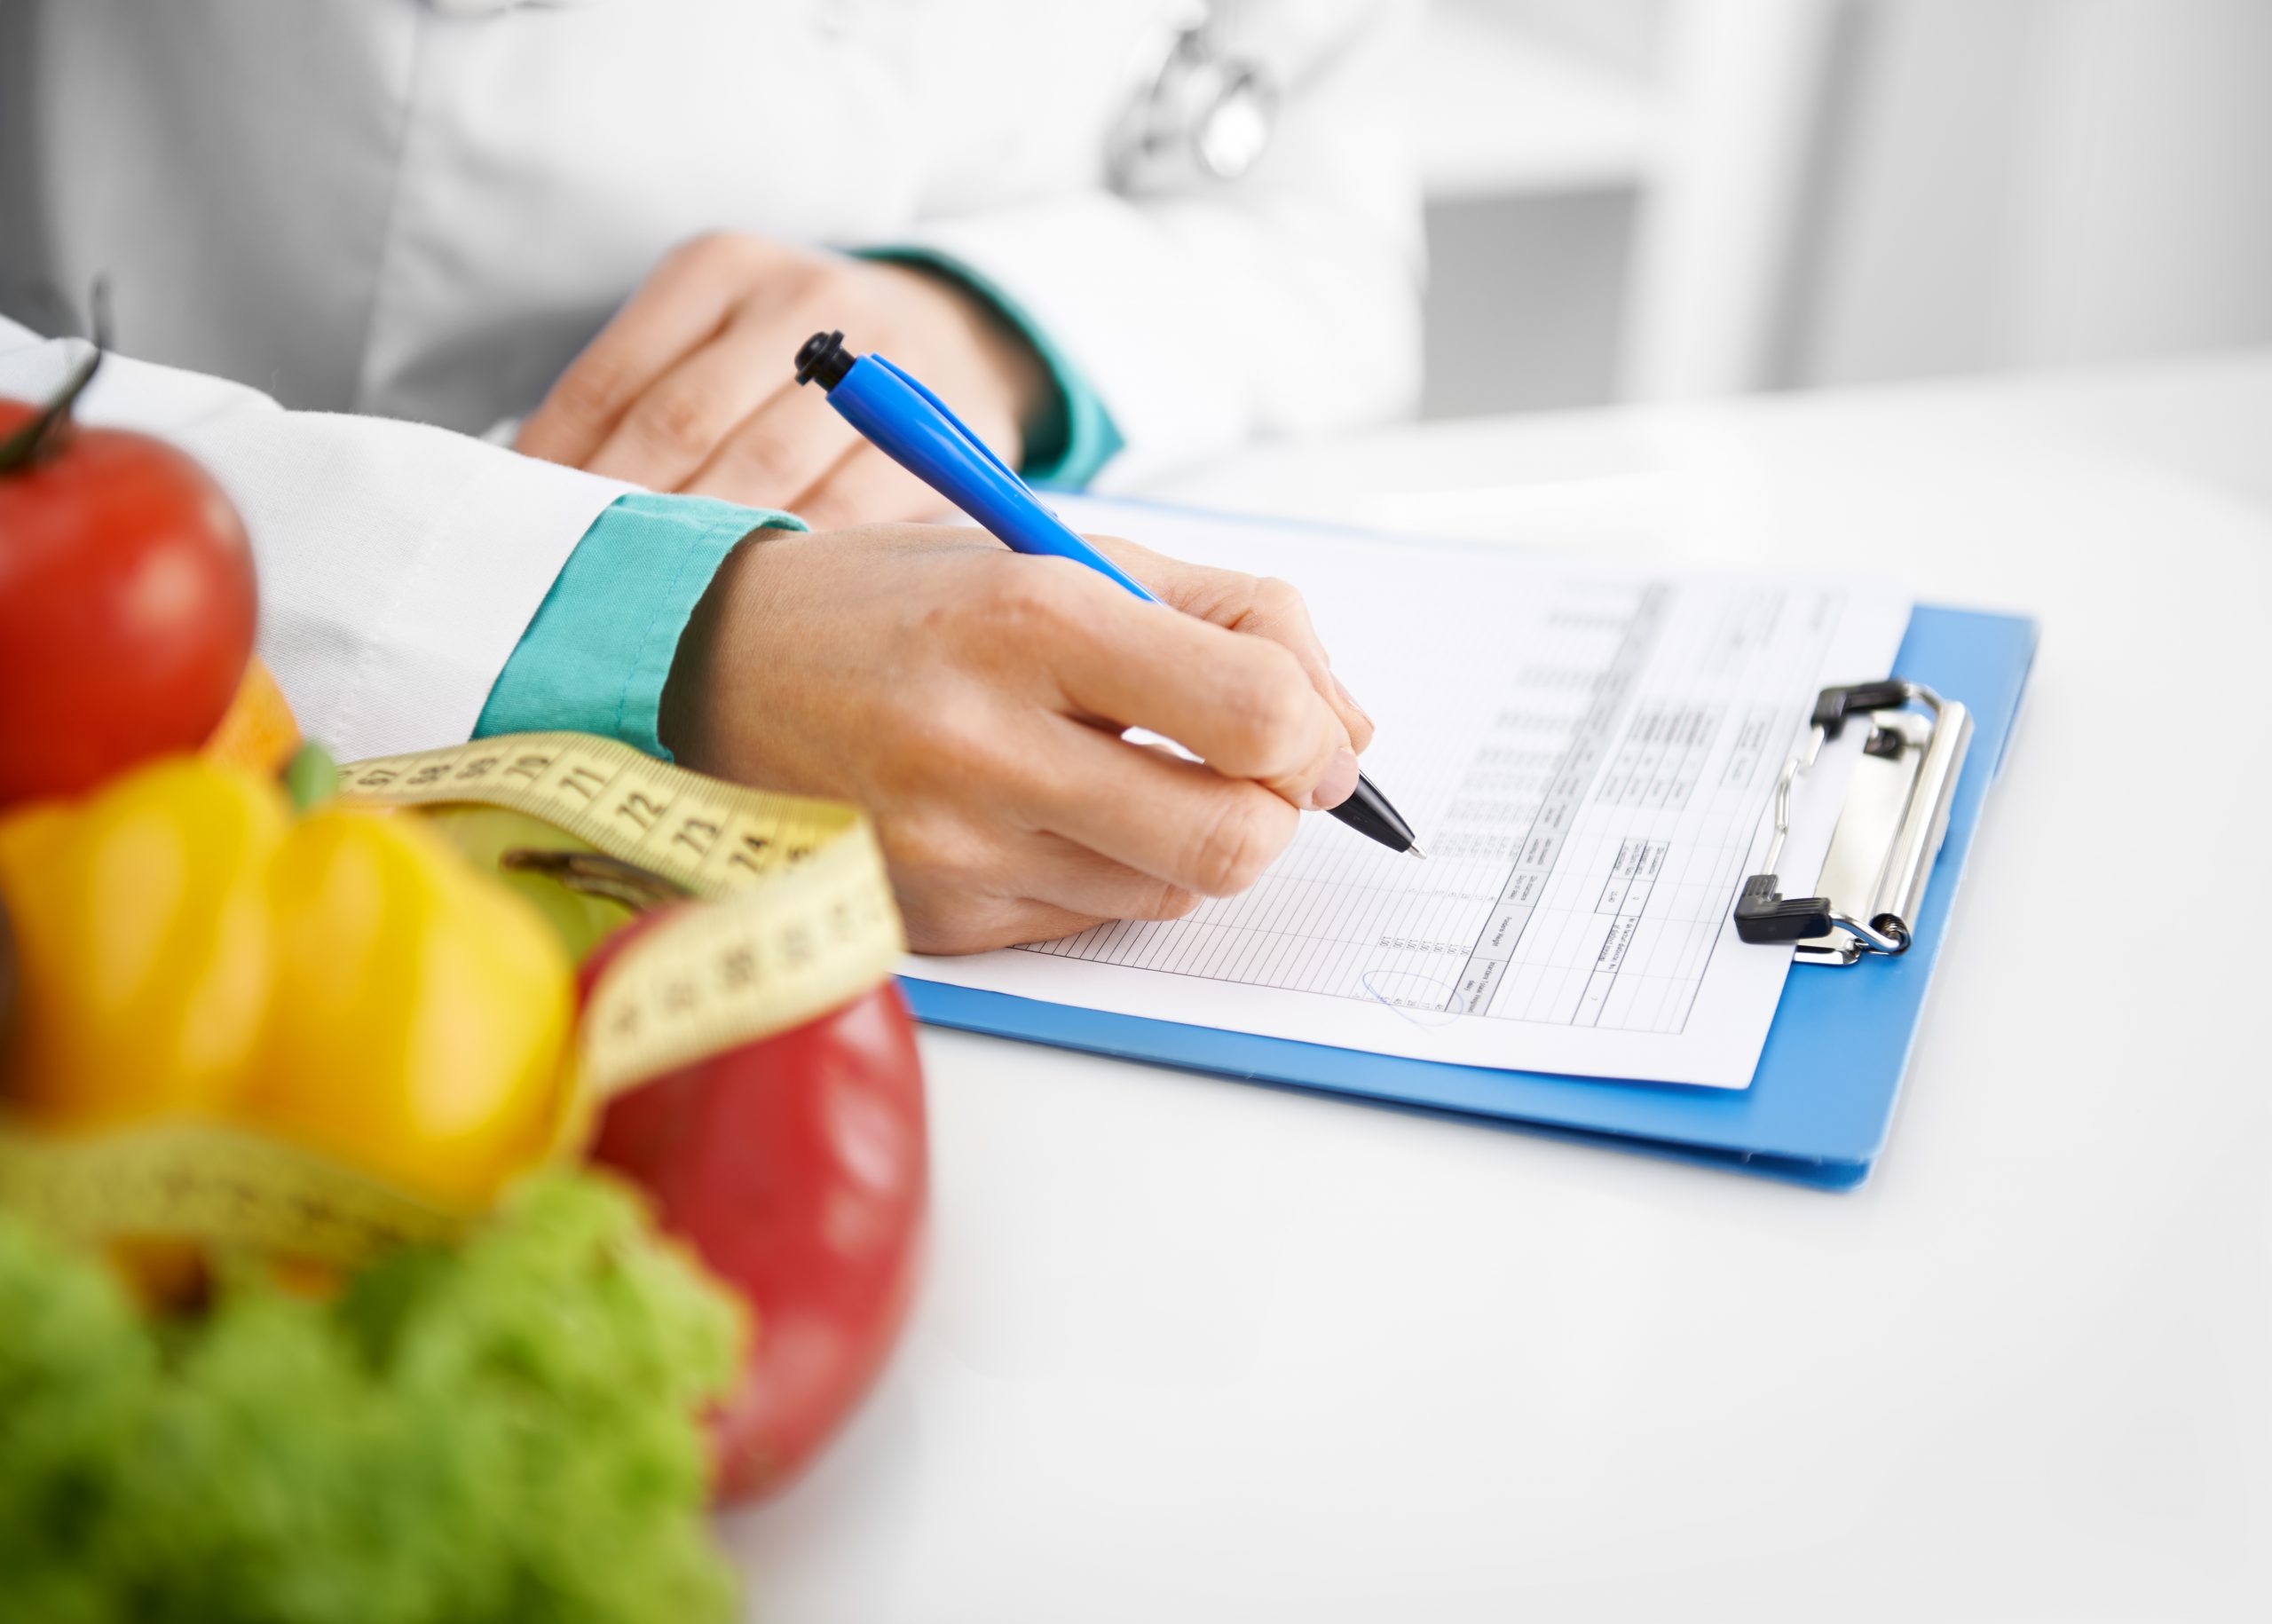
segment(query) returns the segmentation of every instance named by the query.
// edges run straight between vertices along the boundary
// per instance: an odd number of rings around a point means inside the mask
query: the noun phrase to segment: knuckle
[[[1206,571],[1212,590],[1211,595],[1226,614],[1229,623],[1235,626],[1251,618],[1255,612],[1257,594],[1262,579],[1242,572],[1210,566]]]
[[[702,232],[684,240],[670,252],[669,259],[682,267],[695,267],[746,257],[753,246],[753,240],[744,233],[721,229]]]
[[[1255,578],[1250,590],[1250,601],[1255,610],[1266,617],[1275,619],[1306,614],[1305,603],[1299,591],[1288,582],[1277,577]]]
[[[1200,894],[1186,887],[1167,884],[1160,887],[1127,917],[1139,919],[1165,921],[1183,918],[1195,910],[1204,899]]]
[[[1190,887],[1205,895],[1228,897],[1255,883],[1277,853],[1277,835],[1252,798],[1226,799],[1218,814],[1202,831],[1189,866]]]
[[[985,603],[998,631],[1009,637],[1048,639],[1075,623],[1081,568],[1067,561],[1049,559],[1021,559],[1014,566],[998,569],[988,587]]]
[[[612,364],[587,358],[571,367],[558,381],[553,404],[568,417],[579,421],[601,421],[613,412],[626,388],[627,379],[619,367]]]
[[[1241,709],[1239,722],[1246,746],[1264,771],[1289,770],[1306,762],[1314,753],[1318,731],[1314,724],[1314,693],[1293,655],[1275,644],[1259,644],[1256,651],[1255,672],[1239,687],[1238,700]]]
[[[1024,729],[1005,723],[1007,719],[994,707],[969,706],[962,716],[949,719],[927,742],[942,789],[969,797],[972,803],[992,808],[1021,807],[1047,784],[1049,753],[1045,750],[1037,754],[1027,745]]]
[[[782,490],[783,501],[794,493],[783,488],[790,485],[791,470],[775,441],[746,433],[732,436],[721,449],[720,461],[726,469],[754,488]],[[809,508],[818,503],[808,503]]]
[[[940,891],[958,892],[978,869],[977,843],[952,819],[925,816],[907,816],[889,820],[880,826],[878,835],[892,872],[935,898]]]
[[[989,747],[1001,733],[999,716],[980,686],[958,681],[951,684],[930,684],[931,690],[909,689],[894,695],[892,705],[905,746],[924,755],[947,761],[959,761],[966,751]]]
[[[666,390],[651,396],[635,412],[635,432],[647,443],[665,450],[687,455],[699,455],[710,450],[717,437],[719,409],[708,398],[688,390]]]
[[[988,762],[1005,747],[998,739],[1002,730],[991,708],[958,692],[933,698],[927,706],[923,690],[912,688],[894,697],[881,721],[886,737],[879,741],[894,753],[899,762],[899,778],[912,790],[948,806],[966,805],[973,787],[990,782]]]

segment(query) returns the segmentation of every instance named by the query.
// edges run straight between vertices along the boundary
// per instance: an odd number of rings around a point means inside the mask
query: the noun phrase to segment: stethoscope
[[[1277,112],[1278,85],[1266,67],[1230,45],[1221,14],[1234,8],[1205,0],[1179,0],[1141,39],[1131,76],[1137,87],[1108,142],[1108,175],[1117,189],[1141,191],[1197,177],[1231,182],[1250,172],[1268,145]],[[532,0],[426,0],[434,11],[461,16],[496,13]],[[841,5],[820,0],[823,26],[840,28],[846,21]],[[570,0],[539,0],[556,6]]]
[[[1235,7],[1205,0],[1179,0],[1140,40],[1131,76],[1136,87],[1108,142],[1108,173],[1116,189],[1142,191],[1198,177],[1229,182],[1248,174],[1268,146],[1277,112],[1279,87],[1267,67],[1230,44],[1223,14]],[[532,0],[426,0],[434,11],[461,16],[491,14],[530,4]],[[818,12],[824,28],[841,28],[846,22],[842,6],[822,0]],[[570,0],[535,0],[557,6]]]
[[[1266,67],[1229,44],[1220,13],[1227,8],[1200,0],[1185,0],[1148,35],[1139,53],[1135,91],[1108,146],[1110,178],[1116,189],[1140,191],[1197,176],[1227,182],[1251,170],[1268,145],[1277,112],[1278,87]]]

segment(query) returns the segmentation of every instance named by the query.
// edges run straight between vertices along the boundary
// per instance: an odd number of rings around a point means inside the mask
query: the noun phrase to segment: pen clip
[[[942,418],[989,462],[1030,496],[1034,494],[1020,476],[1013,469],[943,401],[919,382],[878,352],[871,351],[864,359],[878,365],[911,389],[933,408]]]

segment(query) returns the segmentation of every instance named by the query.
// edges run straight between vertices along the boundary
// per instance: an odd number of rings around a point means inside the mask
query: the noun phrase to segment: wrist
[[[746,599],[754,564],[769,537],[787,533],[767,527],[746,534],[722,561],[683,627],[660,698],[657,720],[658,738],[678,762],[705,771],[718,757],[714,697],[718,692],[731,627],[747,627]]]

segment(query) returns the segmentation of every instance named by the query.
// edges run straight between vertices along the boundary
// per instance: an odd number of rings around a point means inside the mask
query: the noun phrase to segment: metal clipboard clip
[[[1918,683],[1895,678],[1881,682],[1824,689],[1816,699],[1806,744],[1785,763],[1775,791],[1775,827],[1763,871],[1747,879],[1733,911],[1738,934],[1746,942],[1795,945],[1802,962],[1850,966],[1868,953],[1904,953],[1946,830],[1950,807],[1970,740],[1971,721],[1966,707]],[[1795,780],[1813,766],[1826,741],[1838,737],[1847,720],[1866,712],[1871,732],[1854,770],[1818,884],[1821,895],[1789,900],[1781,895],[1775,870],[1789,832],[1789,799]]]

